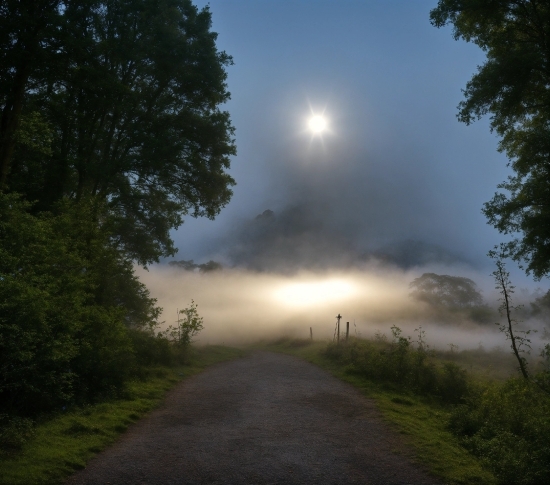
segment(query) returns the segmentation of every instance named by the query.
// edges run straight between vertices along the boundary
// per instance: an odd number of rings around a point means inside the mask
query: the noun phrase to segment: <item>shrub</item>
[[[34,423],[30,419],[6,415],[8,414],[0,414],[0,451],[5,452],[11,452],[18,451],[34,434]]]
[[[468,394],[468,377],[466,371],[453,363],[438,363],[427,346],[422,342],[423,334],[421,329],[419,335],[419,346],[414,348],[409,338],[403,337],[400,328],[393,326],[392,331],[393,338],[392,342],[387,342],[380,339],[374,342],[354,338],[340,344],[330,343],[324,351],[325,357],[339,362],[347,367],[348,372],[356,373],[377,382],[414,392],[421,395],[431,395],[446,403],[459,403]]]
[[[108,231],[101,223],[103,209],[92,201],[81,201],[78,205],[60,201],[58,214],[31,214],[31,205],[13,194],[0,194],[0,411],[11,415],[30,416],[60,408],[68,403],[91,401],[118,394],[136,369],[136,357],[128,329],[151,330],[160,311],[146,289],[135,277],[131,261],[115,248]],[[154,348],[157,342],[152,339],[151,343]]]
[[[550,398],[535,385],[523,379],[512,378],[503,384],[496,383],[489,386],[484,390],[472,394],[465,404],[455,408],[450,418],[449,427],[461,440],[464,445],[473,453],[482,458],[502,484],[515,484],[532,485],[550,482]]]

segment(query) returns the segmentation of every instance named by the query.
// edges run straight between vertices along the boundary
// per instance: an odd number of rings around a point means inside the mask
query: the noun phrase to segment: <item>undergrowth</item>
[[[181,380],[199,372],[210,365],[244,355],[243,351],[227,347],[217,346],[207,346],[199,349],[191,348],[187,364],[173,367],[153,366],[144,369],[141,378],[130,382],[123,395],[119,398],[93,405],[75,406],[55,415],[44,416],[37,424],[25,419],[10,420],[2,429],[4,445],[0,451],[0,485],[48,485],[58,484],[75,471],[84,467],[88,460],[111,443],[132,424],[158,405],[168,390]]]

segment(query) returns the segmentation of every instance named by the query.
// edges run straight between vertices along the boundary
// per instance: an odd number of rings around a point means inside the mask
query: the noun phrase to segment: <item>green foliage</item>
[[[547,370],[529,380],[513,378],[500,382],[490,382],[478,379],[468,373],[460,366],[447,360],[451,356],[457,359],[463,352],[433,353],[427,348],[422,330],[418,329],[416,349],[411,340],[403,336],[401,330],[394,326],[392,330],[392,342],[379,338],[375,341],[352,340],[338,344],[331,343],[320,352],[353,380],[357,376],[379,384],[382,388],[407,393],[391,397],[391,403],[382,403],[383,408],[390,408],[390,419],[397,421],[415,435],[419,424],[415,421],[409,422],[404,418],[404,414],[418,415],[415,395],[436,398],[442,404],[443,416],[448,428],[469,452],[480,458],[501,484],[539,485],[550,481],[550,395],[542,386]],[[477,480],[472,478],[458,483],[488,483],[489,477]],[[550,344],[544,354],[550,370]]]
[[[493,384],[470,396],[466,402],[455,409],[450,420],[450,429],[461,438],[463,444],[473,453],[482,458],[502,484],[536,485],[550,482],[550,397],[533,384],[523,379],[511,379],[502,384]]]
[[[482,304],[483,300],[481,295],[477,289],[475,282],[470,279],[463,277],[444,275],[438,275],[434,273],[424,273],[421,277],[417,278],[409,285],[412,290],[411,296],[416,299],[437,306],[443,306],[451,308],[460,308],[471,307]]]
[[[66,202],[59,215],[45,214],[34,216],[29,213],[30,205],[14,195],[0,194],[0,396],[0,411],[29,415],[51,410],[75,401],[84,402],[119,392],[138,364],[128,329],[151,333],[159,311],[147,290],[135,277],[131,262],[112,246],[109,233],[97,223],[103,209],[84,199],[78,204]]]
[[[194,336],[196,336],[203,328],[203,318],[199,316],[196,303],[192,299],[190,306],[184,309],[178,311],[178,319],[175,327],[171,325],[165,330],[158,333],[158,337],[166,340],[172,344],[174,355],[177,361],[184,362],[187,360],[187,352]]]
[[[550,395],[550,344],[546,344],[540,354],[543,360],[542,365],[542,369],[535,377],[535,381],[538,386],[545,392]]]
[[[89,459],[116,440],[127,427],[156,407],[164,397],[167,391],[183,378],[196,374],[210,365],[244,356],[243,350],[219,346],[207,346],[192,350],[192,360],[190,365],[173,367],[148,366],[144,368],[143,378],[131,381],[123,395],[119,398],[96,404],[69,408],[63,413],[43,419],[34,427],[30,421],[19,418],[0,416],[0,485],[26,485],[30,484],[57,485],[64,482],[75,470],[83,468]]]
[[[535,301],[530,303],[531,311],[531,316],[535,317],[544,323],[546,327],[545,332],[546,337],[550,337],[550,290],[543,295],[535,299]]]
[[[350,364],[326,355],[327,343],[305,339],[298,339],[282,338],[268,345],[267,349],[296,355],[324,368],[338,377],[357,387],[360,392],[375,400],[377,407],[382,413],[385,419],[393,424],[405,442],[413,448],[416,459],[429,469],[433,475],[441,477],[444,483],[456,485],[495,484],[496,480],[490,472],[482,468],[479,460],[460,445],[457,439],[448,428],[447,423],[452,406],[438,403],[432,399],[412,394],[408,389],[398,389],[383,381],[373,381],[364,375],[354,371]],[[374,344],[379,341],[388,343],[380,333]]]
[[[437,27],[452,24],[455,38],[475,43],[487,53],[487,60],[467,84],[464,91],[465,99],[459,106],[459,120],[468,124],[490,113],[491,128],[501,136],[499,150],[507,154],[515,174],[498,186],[509,194],[498,192],[484,207],[483,211],[491,224],[502,233],[520,237],[511,242],[509,248],[514,259],[527,262],[526,270],[539,279],[550,272],[550,212],[547,202],[550,192],[550,105],[547,100],[550,93],[550,52],[547,47],[547,40],[550,33],[550,6],[547,2],[528,0],[509,0],[489,2],[485,0],[439,0],[437,7],[430,12],[431,23]]]
[[[25,85],[15,148],[9,162],[11,172],[7,180],[10,189],[38,201],[38,209],[49,210],[61,198],[96,197],[107,203],[110,228],[120,248],[144,265],[176,252],[168,232],[180,225],[184,214],[214,218],[229,200],[234,181],[227,173],[230,156],[235,154],[233,132],[228,113],[218,108],[229,99],[225,68],[232,63],[231,57],[215,48],[216,34],[210,31],[212,18],[207,7],[199,11],[189,0],[137,0],[133,1],[64,1],[62,15],[52,15],[45,20],[58,56],[48,52],[52,62],[48,69],[39,70],[40,61],[30,56],[27,68],[33,72],[32,84]],[[17,24],[10,28],[12,37],[5,40],[13,44],[24,35],[22,27]],[[8,16],[16,9],[25,11],[27,7],[8,4]]]
[[[20,450],[35,434],[35,430],[33,421],[27,418],[23,418],[16,416],[11,416],[7,414],[0,414],[0,453],[3,451],[8,453]]]
[[[203,318],[198,315],[197,305],[192,299],[190,306],[178,312],[184,317],[178,320],[178,341],[179,345],[186,346],[190,344],[194,336],[198,334],[203,328]]]
[[[209,8],[197,9],[190,0],[58,0],[34,2],[4,1],[0,7],[0,411],[13,418],[35,416],[77,403],[93,402],[120,394],[131,378],[144,375],[144,365],[173,364],[203,325],[192,302],[179,329],[178,345],[155,333],[161,309],[134,273],[134,263],[146,264],[175,252],[169,233],[188,214],[213,218],[229,200],[234,181],[227,173],[230,156],[236,153],[229,114],[219,107],[228,100],[225,68],[233,62],[230,56],[217,50]],[[205,271],[219,269],[214,261],[200,267]]]
[[[393,338],[391,342],[380,340],[374,342],[354,338],[339,345],[333,343],[329,344],[325,351],[327,357],[347,366],[348,372],[360,375],[377,382],[423,395],[431,395],[445,403],[459,403],[468,394],[468,381],[466,371],[454,363],[448,362],[441,364],[437,362],[425,341],[425,334],[419,329],[416,349],[410,339],[403,336],[400,328],[393,326],[391,330]]]
[[[81,313],[87,297],[85,275],[80,271],[83,262],[79,256],[70,250],[67,238],[57,236],[49,218],[36,218],[28,214],[29,205],[14,196],[0,194],[0,391],[2,408],[15,409],[23,413],[36,411],[38,407],[48,409],[67,401],[73,394],[73,386],[76,377],[71,366],[72,361],[79,354],[78,343],[73,337],[81,330]]]
[[[129,328],[128,333],[136,359],[139,364],[138,375],[142,374],[144,368],[154,365],[159,365],[170,366],[175,364],[173,348],[169,340],[160,336],[155,336],[154,332],[146,331],[142,329]]]

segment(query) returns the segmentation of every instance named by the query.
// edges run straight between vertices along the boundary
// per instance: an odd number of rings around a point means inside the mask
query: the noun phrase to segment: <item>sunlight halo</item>
[[[327,121],[323,116],[315,115],[309,119],[308,125],[310,129],[313,133],[318,134],[326,130],[327,126]]]
[[[281,287],[274,292],[274,296],[276,300],[288,306],[295,307],[303,307],[325,303],[330,303],[347,299],[353,296],[357,291],[354,285],[340,279],[331,279],[331,280],[311,282],[304,282],[287,284]]]

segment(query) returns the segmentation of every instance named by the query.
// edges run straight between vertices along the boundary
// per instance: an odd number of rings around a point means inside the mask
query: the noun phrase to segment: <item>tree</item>
[[[203,330],[203,317],[200,317],[197,309],[198,305],[191,299],[191,304],[184,309],[178,311],[178,319],[175,327],[171,325],[163,332],[159,332],[160,336],[168,339],[175,344],[179,346],[184,350],[190,345],[194,336],[195,336]]]
[[[459,120],[468,124],[490,113],[491,129],[500,134],[499,151],[505,152],[515,173],[497,187],[509,193],[498,192],[484,206],[483,211],[489,222],[502,233],[512,235],[513,239],[507,248],[514,260],[526,262],[526,272],[540,278],[550,273],[550,19],[550,3],[540,0],[439,0],[438,5],[430,14],[431,23],[437,27],[453,24],[453,37],[477,44],[487,55],[487,60],[467,84],[464,91],[465,99],[459,105]]]
[[[109,244],[109,232],[96,224],[98,208],[93,204],[72,205],[57,216],[47,213],[36,216],[29,213],[30,204],[14,194],[0,194],[0,325],[0,415],[4,412],[32,415],[75,401],[82,402],[119,390],[134,370],[135,359],[127,329],[148,328],[156,319],[160,312],[147,290],[134,274],[132,262]]]
[[[548,323],[548,320],[550,316],[550,290],[545,293],[545,294],[541,296],[536,298],[535,301],[530,304],[531,308],[531,312],[532,316],[540,318]]]
[[[515,288],[511,283],[504,261],[508,257],[506,244],[501,244],[489,252],[489,256],[495,260],[496,270],[492,273],[496,284],[495,288],[501,293],[499,313],[506,318],[506,324],[497,323],[500,331],[505,334],[506,338],[510,340],[512,351],[519,364],[519,369],[522,375],[525,379],[529,378],[526,359],[522,354],[526,352],[525,348],[530,349],[530,341],[527,337],[531,331],[529,330],[516,330],[515,328],[519,323],[512,315],[514,311],[520,309],[521,306],[512,306],[512,298]]]
[[[235,154],[233,132],[228,113],[219,109],[229,98],[225,68],[232,63],[231,57],[215,48],[216,34],[210,31],[211,15],[207,7],[199,11],[189,0],[84,0],[48,3],[52,21],[47,26],[56,33],[47,52],[53,63],[46,70],[41,56],[29,57],[27,82],[16,86],[24,90],[17,127],[26,119],[40,118],[49,133],[49,155],[43,152],[37,157],[28,152],[29,143],[17,143],[5,161],[4,178],[9,190],[25,194],[28,199],[37,201],[36,210],[52,210],[63,197],[78,202],[90,196],[108,202],[108,217],[101,223],[109,225],[115,245],[143,265],[176,253],[168,232],[182,224],[184,215],[215,217],[230,198],[234,182],[227,172],[230,156]],[[11,28],[10,36],[3,39],[5,51],[25,37],[24,21]],[[34,7],[33,2],[10,2],[5,9],[7,18],[17,6],[27,17]],[[9,78],[13,68],[7,64],[0,78]],[[9,99],[9,83],[5,83],[4,101]]]
[[[215,271],[219,271],[223,269],[223,265],[221,263],[211,260],[206,263],[200,264],[195,264],[193,260],[181,260],[179,261],[172,261],[168,263],[170,266],[188,271],[193,272],[198,269],[200,273],[207,273]]]
[[[427,303],[434,306],[445,307],[451,309],[459,309],[470,308],[482,305],[483,301],[481,294],[478,292],[476,283],[469,278],[429,273],[425,273],[420,277],[415,279],[409,285],[412,289],[411,296],[416,299]]]
[[[60,21],[63,7],[68,3],[60,0],[4,0],[0,6],[0,78],[0,189],[5,188],[17,139],[17,133],[21,120],[21,114],[26,97],[35,77],[43,77],[46,70],[54,65],[59,46]]]

